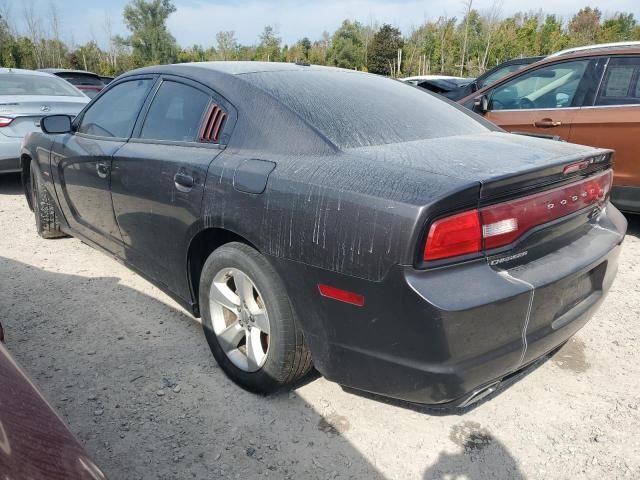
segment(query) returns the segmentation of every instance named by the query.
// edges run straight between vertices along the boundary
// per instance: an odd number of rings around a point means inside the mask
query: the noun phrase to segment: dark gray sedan
[[[73,235],[120,260],[167,292],[201,321],[213,354],[229,377],[250,391],[267,392],[295,383],[314,365],[326,377],[347,386],[407,400],[443,406],[469,405],[568,340],[594,313],[614,279],[626,221],[609,202],[614,152],[506,133],[472,113],[411,86],[382,77],[345,70],[276,63],[228,62],[149,67],[128,73],[109,84],[75,120],[59,115],[43,119],[43,132],[28,135],[21,156],[27,198],[34,211],[38,232],[45,238]],[[100,299],[108,309],[109,294]]]

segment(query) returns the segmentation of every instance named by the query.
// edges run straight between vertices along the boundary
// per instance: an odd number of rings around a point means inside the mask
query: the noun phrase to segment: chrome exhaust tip
[[[463,402],[458,405],[459,408],[464,408],[476,403],[496,391],[501,381],[497,381],[488,385],[473,391]]]

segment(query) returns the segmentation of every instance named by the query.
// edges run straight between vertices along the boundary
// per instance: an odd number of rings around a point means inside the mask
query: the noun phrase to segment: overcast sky
[[[284,43],[290,44],[307,35],[313,40],[319,38],[324,30],[333,32],[346,17],[364,22],[390,23],[399,27],[405,33],[427,19],[435,19],[443,14],[462,17],[463,0],[431,0],[427,1],[409,0],[333,0],[311,1],[289,0],[174,0],[177,10],[169,19],[168,24],[171,32],[182,46],[197,44],[208,46],[215,44],[215,32],[222,30],[234,30],[241,44],[257,44],[259,34],[268,23],[275,26]],[[105,18],[110,18],[112,33],[127,34],[122,22],[122,10],[128,0],[56,0],[56,4],[60,14],[64,39],[69,42],[82,43],[95,38],[102,46],[106,41]],[[584,0],[503,0],[503,17],[516,12],[542,9],[546,13],[554,13],[566,19],[585,5],[599,8],[607,16],[619,11],[632,12],[640,21],[640,0],[603,0],[588,2]],[[44,19],[50,10],[51,0],[0,0],[0,6],[9,6],[10,17],[21,26],[24,6],[31,4]],[[494,0],[475,0],[472,5],[480,11],[489,9]]]

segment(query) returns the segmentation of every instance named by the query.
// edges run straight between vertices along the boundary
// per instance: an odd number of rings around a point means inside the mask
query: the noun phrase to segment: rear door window
[[[572,106],[582,80],[589,64],[589,60],[577,60],[549,65],[529,71],[495,88],[491,96],[489,110],[539,109],[564,108]]]
[[[77,128],[78,133],[105,137],[128,138],[131,134],[139,112],[154,81],[150,79],[129,80],[118,84],[106,92],[90,106],[83,116]]]
[[[191,142],[196,140],[201,126],[204,113],[210,101],[209,95],[193,87],[173,81],[163,81],[152,102],[140,133],[141,138],[158,140]]]
[[[609,60],[600,88],[597,95],[595,105],[600,106],[610,106],[619,105],[640,104],[640,57],[614,57]]]

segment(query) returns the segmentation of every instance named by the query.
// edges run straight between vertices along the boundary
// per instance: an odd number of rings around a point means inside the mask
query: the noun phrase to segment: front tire
[[[205,262],[200,279],[199,295],[204,333],[214,356],[227,376],[246,390],[257,393],[269,393],[292,384],[304,376],[311,368],[311,354],[304,344],[303,337],[281,279],[264,256],[245,244],[233,242],[216,249]]]
[[[60,228],[53,202],[45,188],[40,183],[32,165],[30,169],[31,186],[30,191],[37,232],[43,238],[48,239],[65,237],[66,235]]]

